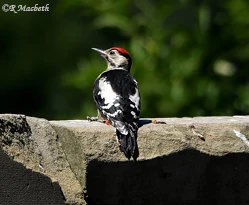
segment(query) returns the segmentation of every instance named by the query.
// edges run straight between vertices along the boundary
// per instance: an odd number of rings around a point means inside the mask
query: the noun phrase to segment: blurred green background
[[[132,73],[139,83],[140,91],[142,98],[142,110],[141,117],[176,117],[222,115],[248,115],[249,111],[249,12],[249,5],[248,0],[145,0],[59,0],[50,1],[38,0],[33,1],[21,0],[12,1],[8,0],[1,4],[33,6],[38,3],[41,7],[49,4],[50,12],[20,12],[16,13],[0,11],[0,69],[1,73],[0,88],[0,113],[15,113],[51,119],[85,119],[87,115],[92,116],[96,115],[96,109],[92,96],[92,89],[95,78],[106,68],[106,62],[94,51],[90,49],[93,47],[105,49],[115,46],[123,47],[129,51],[133,60]]]

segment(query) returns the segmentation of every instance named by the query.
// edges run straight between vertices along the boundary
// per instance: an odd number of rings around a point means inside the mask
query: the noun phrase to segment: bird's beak
[[[106,56],[106,55],[105,51],[100,49],[95,48],[91,48],[101,54],[103,57],[103,55]]]

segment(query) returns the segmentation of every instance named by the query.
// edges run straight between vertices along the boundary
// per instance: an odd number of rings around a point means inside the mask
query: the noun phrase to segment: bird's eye
[[[114,55],[116,53],[114,51],[110,51],[110,55]]]

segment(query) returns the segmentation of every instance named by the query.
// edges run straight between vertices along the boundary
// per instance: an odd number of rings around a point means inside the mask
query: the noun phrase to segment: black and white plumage
[[[94,84],[93,94],[95,102],[97,106],[99,114],[105,119],[109,121],[116,129],[117,138],[120,145],[121,152],[124,152],[125,156],[130,159],[131,155],[135,161],[139,154],[138,151],[137,140],[138,122],[140,114],[140,96],[138,88],[138,83],[130,73],[131,63],[131,58],[128,52],[121,48],[115,47],[104,51],[99,49],[92,48],[99,52],[106,60],[108,65],[107,70],[100,74],[96,80]]]

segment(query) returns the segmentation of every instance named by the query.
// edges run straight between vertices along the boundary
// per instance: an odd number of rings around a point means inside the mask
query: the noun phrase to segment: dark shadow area
[[[16,162],[9,158],[9,156],[0,149],[0,205],[12,205],[16,204],[21,205],[58,205],[65,204],[65,199],[60,187],[58,183],[53,183],[49,177],[25,168],[22,164]]]
[[[152,120],[142,119],[144,120],[139,120],[138,123],[139,128],[145,125],[152,123]]]
[[[212,156],[201,153],[195,150],[186,150],[171,155],[144,161],[132,162],[131,161],[110,163],[106,162],[92,161],[89,163],[87,171],[87,190],[85,198],[89,205],[146,205],[150,204],[157,205],[183,205],[211,205],[220,205],[249,204],[249,154],[231,154],[221,157]]]

